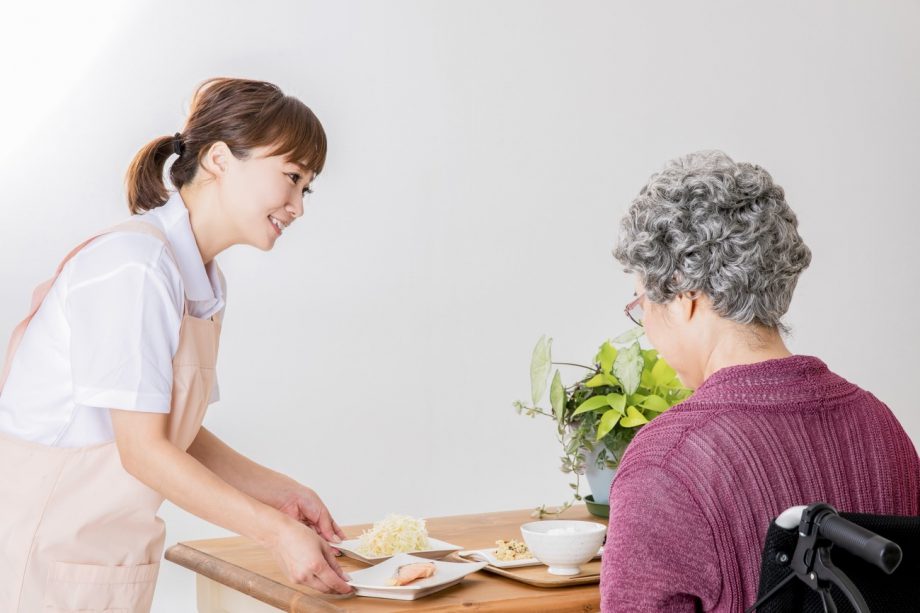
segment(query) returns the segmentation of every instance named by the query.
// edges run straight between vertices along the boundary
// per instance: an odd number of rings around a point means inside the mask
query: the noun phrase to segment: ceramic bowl
[[[523,524],[520,529],[524,540],[534,557],[549,567],[548,572],[555,575],[569,576],[579,574],[581,565],[586,563],[596,556],[606,534],[606,525],[587,521],[565,520],[545,520]]]

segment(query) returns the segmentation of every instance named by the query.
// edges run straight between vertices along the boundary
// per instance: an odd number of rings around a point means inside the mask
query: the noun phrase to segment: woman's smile
[[[275,217],[270,215],[269,218],[273,228],[277,233],[279,237],[290,223],[290,222],[286,223]]]

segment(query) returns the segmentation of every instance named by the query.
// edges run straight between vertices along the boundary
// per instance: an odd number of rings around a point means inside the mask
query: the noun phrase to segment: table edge
[[[181,543],[168,547],[165,553],[165,559],[265,603],[291,613],[344,613],[344,610],[324,600],[293,589],[283,584],[222,559],[217,558]],[[245,578],[241,584],[230,583],[226,572],[221,572],[221,567],[232,567],[238,569]]]

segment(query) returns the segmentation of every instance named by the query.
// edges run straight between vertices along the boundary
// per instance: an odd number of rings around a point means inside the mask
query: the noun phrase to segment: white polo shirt
[[[84,247],[65,266],[25,332],[11,366],[9,377],[0,396],[0,432],[51,446],[76,447],[114,440],[109,409],[169,413],[172,384],[172,358],[176,354],[185,296],[192,317],[209,318],[224,309],[225,290],[214,262],[204,266],[192,231],[186,206],[176,191],[164,205],[134,218],[157,226],[166,236],[178,261],[173,262],[160,239],[142,233],[118,232],[101,236]],[[220,397],[215,383],[210,402]]]

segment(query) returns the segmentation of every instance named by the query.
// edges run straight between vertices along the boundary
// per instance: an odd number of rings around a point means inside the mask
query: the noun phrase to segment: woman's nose
[[[286,208],[293,217],[298,218],[303,215],[304,207],[304,201],[305,195],[302,195],[298,192],[287,205]]]

